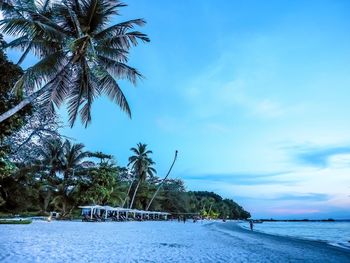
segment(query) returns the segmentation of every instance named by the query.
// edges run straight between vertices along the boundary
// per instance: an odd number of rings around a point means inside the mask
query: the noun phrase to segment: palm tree
[[[66,140],[63,145],[63,156],[61,162],[61,169],[63,177],[58,187],[59,193],[56,197],[54,201],[56,204],[61,205],[62,212],[63,216],[71,212],[68,211],[69,205],[71,209],[74,208],[74,204],[72,204],[72,198],[75,192],[76,188],[78,184],[78,179],[77,174],[81,173],[84,169],[88,167],[91,162],[84,160],[89,156],[89,152],[84,151],[84,144],[73,144],[68,140]]]
[[[89,152],[84,151],[84,144],[72,144],[68,139],[64,142],[58,139],[59,140],[48,141],[41,150],[38,157],[39,161],[35,161],[32,165],[31,169],[34,170],[47,172],[46,181],[43,187],[50,198],[53,192],[55,196],[52,201],[55,206],[60,208],[63,216],[70,212],[71,209],[74,208],[73,196],[79,183],[79,177],[91,163],[85,160],[89,155]]]
[[[53,177],[57,174],[55,173],[62,171],[63,146],[63,142],[59,139],[55,139],[53,140],[47,141],[39,151],[38,154],[39,158],[38,160],[40,161],[35,161],[32,166],[33,167],[35,168],[35,164],[37,163],[39,167],[38,168],[42,170],[48,170],[48,172],[49,176]]]
[[[156,170],[151,166],[155,164],[153,160],[148,156],[153,153],[151,152],[153,151],[147,150],[147,144],[138,143],[137,148],[133,148],[129,149],[136,155],[129,157],[129,161],[128,166],[132,165],[132,169],[136,176],[138,182],[134,191],[132,199],[129,208],[132,208],[137,192],[139,188],[140,184],[146,180],[147,176],[151,176],[152,177],[156,171]]]
[[[104,93],[131,117],[131,112],[127,101],[117,82],[120,79],[126,79],[135,84],[142,75],[134,68],[127,65],[130,47],[137,45],[139,40],[149,42],[147,35],[134,30],[135,26],[141,26],[145,24],[144,19],[136,19],[123,22],[106,27],[113,15],[119,15],[119,8],[126,6],[119,1],[99,0],[79,0],[45,1],[41,5],[39,1],[3,0],[2,10],[4,14],[4,19],[0,21],[0,26],[3,33],[14,36],[21,36],[9,44],[10,47],[18,47],[27,52],[31,50],[39,57],[39,62],[27,69],[24,74],[15,85],[15,90],[25,90],[27,97],[17,105],[0,116],[0,122],[6,120],[25,106],[40,98],[47,103],[47,108],[52,111],[64,102],[68,104],[69,122],[72,127],[80,114],[83,123],[86,127],[91,121],[91,107],[95,98]]]

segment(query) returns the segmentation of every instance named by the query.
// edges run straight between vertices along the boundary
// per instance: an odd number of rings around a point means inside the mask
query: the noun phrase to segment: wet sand
[[[212,262],[334,262],[350,262],[350,250],[333,247],[324,243],[273,236],[261,233],[253,232],[243,229],[231,222],[204,223],[198,222],[179,223],[175,222],[127,222],[93,223],[71,222],[34,222],[30,225],[0,225],[0,262],[122,262],[201,262],[205,263]]]
[[[226,224],[214,224],[209,227],[227,236],[232,245],[240,247],[239,251],[244,251],[244,258],[248,260],[243,262],[350,262],[350,250],[336,247],[330,245],[322,242],[304,240],[286,237],[275,236],[243,229],[234,223],[228,223]],[[236,257],[232,262],[239,261]]]

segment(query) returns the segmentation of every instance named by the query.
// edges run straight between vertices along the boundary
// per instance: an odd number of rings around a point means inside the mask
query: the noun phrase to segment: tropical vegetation
[[[17,48],[24,52],[18,63],[22,62],[30,51],[37,57],[38,62],[26,69],[15,85],[15,91],[25,94],[21,102],[0,114],[0,122],[6,120],[27,105],[32,103],[40,98],[45,104],[46,111],[53,111],[64,103],[68,104],[69,122],[73,126],[79,114],[83,123],[87,126],[91,120],[91,109],[94,99],[101,94],[105,94],[131,117],[131,110],[123,93],[116,80],[126,79],[135,84],[142,75],[134,68],[127,64],[130,47],[137,45],[139,41],[149,42],[149,38],[145,34],[133,29],[137,26],[143,26],[146,22],[142,19],[135,19],[108,26],[113,17],[119,14],[119,10],[126,5],[119,1],[101,0],[27,1],[17,0],[2,0],[1,10],[5,18],[0,21],[1,32],[16,38],[5,46],[9,48]]]
[[[232,200],[223,198],[213,192],[199,192],[187,191],[184,183],[181,179],[168,177],[177,157],[177,151],[169,171],[163,179],[158,176],[155,167],[152,152],[147,144],[139,143],[130,149],[130,157],[126,166],[118,165],[114,156],[101,152],[90,152],[84,145],[62,135],[59,129],[64,126],[54,110],[63,104],[68,106],[69,124],[72,126],[80,114],[84,126],[91,122],[91,107],[95,98],[103,93],[107,95],[123,110],[131,116],[130,107],[117,81],[125,78],[133,83],[142,76],[137,70],[127,65],[129,52],[132,46],[136,46],[139,41],[148,42],[149,38],[134,28],[145,24],[144,19],[136,19],[109,25],[119,13],[119,9],[126,5],[118,1],[100,0],[29,1],[15,0],[1,0],[1,10],[4,18],[0,22],[0,31],[16,38],[7,44],[0,34],[0,213],[21,214],[47,214],[51,211],[58,211],[64,219],[74,215],[79,205],[94,204],[117,206],[147,210],[161,210],[177,214],[189,213],[216,218],[247,218],[251,215]],[[17,63],[9,61],[5,52],[6,48],[17,48],[23,52]],[[37,62],[24,70],[20,66],[30,53],[36,56]]]

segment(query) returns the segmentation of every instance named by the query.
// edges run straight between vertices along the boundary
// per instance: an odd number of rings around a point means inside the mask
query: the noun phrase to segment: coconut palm
[[[53,204],[61,210],[63,217],[74,207],[73,197],[76,191],[79,179],[79,175],[83,172],[85,168],[91,164],[84,159],[90,154],[86,151],[84,151],[84,145],[80,144],[72,144],[68,139],[64,142],[58,140],[51,141],[46,144],[40,154],[41,161],[40,161],[42,169],[47,169],[49,172],[49,176],[47,176],[48,185],[53,185],[54,187],[55,196],[52,201]],[[52,194],[49,191],[48,194]]]
[[[85,160],[89,156],[89,152],[84,151],[84,144],[73,144],[68,140],[66,140],[63,146],[63,157],[61,162],[61,166],[63,177],[59,186],[59,198],[56,203],[60,203],[63,215],[71,211],[67,211],[69,205],[72,209],[75,205],[71,202],[77,186],[79,177],[77,175],[83,172],[91,163]]]
[[[147,150],[147,144],[138,143],[137,148],[133,148],[129,149],[136,155],[129,157],[129,161],[128,166],[132,165],[131,166],[132,171],[135,173],[137,182],[136,188],[135,188],[132,199],[130,204],[130,208],[132,208],[137,192],[139,188],[140,184],[146,180],[147,176],[149,176],[153,177],[153,176],[156,172],[156,170],[151,166],[155,164],[154,161],[148,156],[153,153],[151,152],[153,151]]]
[[[48,170],[48,174],[52,177],[58,172],[62,171],[63,148],[63,143],[60,139],[57,139],[53,140],[47,141],[45,145],[38,151],[39,161],[37,161],[41,170],[45,170],[44,169]],[[33,166],[31,167],[35,167],[35,161]]]
[[[46,2],[37,1],[3,0],[2,10],[6,18],[0,21],[1,31],[6,34],[19,37],[8,46],[13,47],[19,47],[26,52],[31,49],[40,59],[36,64],[27,69],[24,74],[15,85],[15,90],[23,90],[28,94],[26,98],[13,108],[0,115],[0,122],[10,117],[25,106],[40,98],[47,103],[48,109],[52,111],[64,102],[68,104],[69,124],[73,126],[79,114],[83,123],[86,127],[91,121],[91,107],[95,98],[104,93],[131,117],[131,112],[127,101],[117,82],[120,79],[126,79],[135,84],[142,75],[134,68],[127,65],[130,47],[137,45],[139,40],[149,43],[149,39],[145,34],[134,30],[135,26],[141,26],[145,24],[144,19],[136,19],[123,22],[107,27],[112,17],[119,14],[119,8],[126,6],[119,1],[101,0],[69,0]]]

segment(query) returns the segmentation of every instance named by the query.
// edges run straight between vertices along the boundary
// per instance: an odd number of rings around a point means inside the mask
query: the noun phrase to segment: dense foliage
[[[8,60],[6,55],[3,50],[3,46],[6,44],[3,40],[2,34],[0,36],[0,70],[1,74],[0,81],[0,112],[4,112],[18,103],[22,98],[22,94],[15,94],[11,92],[13,86],[17,80],[23,73],[22,69]],[[25,117],[30,113],[30,107],[26,107],[14,115],[10,118],[0,124],[0,179],[9,175],[14,168],[14,167],[8,159],[8,155],[10,151],[10,145],[4,141],[12,134],[20,129],[25,123]]]
[[[131,162],[131,167],[117,167],[110,155],[91,153],[85,150],[83,144],[73,144],[69,141],[53,140],[46,143],[35,161],[24,164],[17,164],[14,174],[1,181],[0,191],[2,202],[0,206],[1,211],[18,213],[29,211],[39,212],[43,214],[53,210],[58,211],[64,216],[69,217],[78,205],[95,204],[131,207],[130,200],[134,200],[133,208],[146,209],[161,180],[154,174],[155,170],[144,173],[142,169],[150,169],[150,162],[143,168],[135,169],[135,162]],[[179,179],[166,179],[152,204],[150,209],[168,211],[175,215],[183,214],[196,215],[213,218],[249,218],[250,214],[232,200],[226,199],[212,192],[187,192],[183,181]],[[146,153],[145,144],[138,144],[142,149],[131,148],[133,152]],[[140,155],[133,155],[129,160],[135,160],[133,157]]]
[[[4,112],[20,102],[19,101],[23,98],[23,94],[16,94],[11,91],[16,81],[20,78],[23,73],[22,69],[8,60],[6,55],[3,50],[5,43],[2,36],[0,34],[0,70],[1,74],[0,83],[0,112]],[[6,136],[8,136],[18,129],[23,125],[24,117],[26,111],[22,110],[10,118],[0,124],[0,138],[1,142]]]

